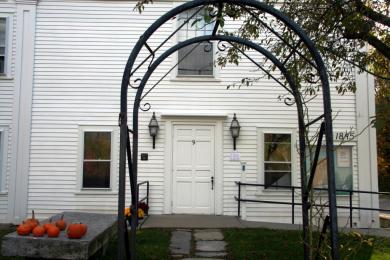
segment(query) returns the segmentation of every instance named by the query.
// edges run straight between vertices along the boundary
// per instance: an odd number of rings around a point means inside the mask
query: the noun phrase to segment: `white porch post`
[[[16,0],[16,46],[15,69],[15,84],[13,106],[12,137],[11,158],[11,168],[9,182],[8,211],[8,221],[15,223],[19,222],[26,217],[27,212],[28,190],[29,165],[30,143],[31,116],[33,81],[34,55],[36,14],[37,0]]]

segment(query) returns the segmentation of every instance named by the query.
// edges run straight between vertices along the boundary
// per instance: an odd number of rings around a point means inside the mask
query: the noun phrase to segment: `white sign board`
[[[230,158],[231,161],[240,161],[240,153],[235,151],[231,153]]]
[[[351,165],[351,153],[350,155],[351,149],[350,151],[349,147],[339,147],[336,151],[336,155],[337,167],[350,167]]]

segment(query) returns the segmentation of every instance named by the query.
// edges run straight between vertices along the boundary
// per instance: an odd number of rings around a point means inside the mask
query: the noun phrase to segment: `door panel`
[[[198,125],[174,125],[173,152],[173,213],[204,214],[214,214],[214,188],[212,190],[211,177],[214,177],[214,126]]]

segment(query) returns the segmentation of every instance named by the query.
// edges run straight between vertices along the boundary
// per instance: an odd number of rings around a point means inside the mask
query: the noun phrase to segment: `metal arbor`
[[[121,102],[119,120],[120,129],[119,184],[118,207],[118,259],[135,259],[135,234],[137,226],[137,214],[131,214],[131,228],[130,251],[127,233],[127,228],[124,215],[125,201],[126,161],[127,156],[129,170],[131,197],[131,212],[137,212],[137,207],[138,142],[139,126],[138,128],[139,109],[144,111],[150,109],[150,104],[146,103],[146,108],[141,106],[142,99],[151,92],[167,74],[145,93],[144,88],[153,72],[165,59],[173,53],[189,45],[204,42],[220,41],[218,45],[220,50],[226,48],[225,43],[233,47],[239,44],[260,53],[276,66],[284,77],[289,86],[285,86],[268,72],[263,70],[268,76],[272,78],[285,88],[294,98],[298,115],[300,168],[302,187],[301,191],[302,197],[302,217],[304,244],[304,259],[309,259],[308,229],[309,223],[309,203],[308,199],[321,145],[323,134],[326,138],[326,151],[328,175],[328,189],[332,258],[339,259],[338,248],[338,233],[333,148],[332,120],[329,81],[324,63],[314,44],[296,23],[274,8],[255,0],[195,0],[178,6],[162,16],[151,25],[140,38],[134,47],[128,60],[123,75],[121,87]],[[311,61],[307,60],[316,71],[322,86],[323,104],[323,115],[305,124],[302,100],[296,83],[284,63],[260,45],[247,39],[238,37],[218,34],[220,22],[217,18],[211,34],[194,38],[178,43],[165,51],[157,57],[157,51],[177,33],[180,27],[171,34],[154,50],[146,43],[156,31],[167,22],[181,13],[193,9],[200,10],[208,6],[215,6],[220,16],[225,5],[237,6],[261,22],[260,18],[255,16],[251,10],[257,10],[272,16],[294,32],[299,40],[298,44],[303,44],[310,54]],[[305,134],[306,128],[322,119],[315,156],[310,170],[311,176],[307,179],[307,172],[305,155],[306,149]],[[127,110],[128,86],[137,90],[133,106],[132,129],[129,129]],[[142,48],[146,48],[149,53],[145,59],[135,67],[135,62]],[[149,60],[146,70],[142,77],[132,81],[131,77]],[[287,47],[292,49],[291,53],[300,54],[294,46],[285,42]],[[240,52],[261,69],[261,65],[243,52]],[[268,29],[277,37],[281,37],[279,33],[271,28]],[[130,139],[130,134],[133,138],[131,148]],[[133,86],[134,82],[139,86]],[[188,23],[191,18],[184,22]]]

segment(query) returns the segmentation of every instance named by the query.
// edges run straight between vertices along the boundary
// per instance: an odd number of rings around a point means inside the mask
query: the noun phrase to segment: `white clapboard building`
[[[81,0],[7,0],[0,3],[0,221],[17,223],[34,209],[39,219],[64,211],[80,211],[104,213],[117,213],[119,136],[118,117],[120,105],[120,89],[123,71],[132,48],[143,33],[156,19],[181,3],[174,1],[156,1],[141,14],[133,10],[136,1]],[[213,65],[215,50],[207,53],[197,50],[169,73],[143,101],[152,105],[148,112],[140,112],[139,181],[150,181],[150,214],[184,214],[237,215],[237,202],[234,198],[238,193],[237,181],[270,185],[300,185],[297,145],[298,130],[296,108],[287,106],[280,97],[286,93],[275,81],[264,77],[249,87],[226,87],[246,76],[260,73],[249,60],[242,60],[239,66],[229,64],[223,69]],[[335,89],[336,83],[331,83],[335,143],[338,148],[335,153],[337,188],[377,191],[376,143],[375,128],[367,127],[374,112],[374,80],[369,74],[356,74],[357,92],[339,95]],[[260,203],[241,203],[241,218],[253,221],[291,222],[291,206]],[[291,190],[259,187],[243,187],[241,196],[255,200],[291,201]],[[378,212],[353,210],[353,224],[358,227],[378,227]],[[180,17],[164,25],[149,42],[152,48],[177,28]],[[352,202],[355,207],[378,207],[378,196],[354,193]],[[171,69],[184,52],[180,51],[159,66],[151,80],[156,81]],[[235,150],[229,128],[235,113],[241,127]],[[160,128],[155,139],[155,149],[147,127],[154,111]],[[309,103],[309,110],[313,119],[322,113],[322,99],[320,95]],[[187,26],[167,46],[172,46],[175,41],[194,33],[194,29]],[[340,225],[348,225],[349,209],[339,209]],[[315,184],[319,186],[326,181],[320,163]],[[337,198],[340,205],[349,205],[349,196],[344,193],[338,193]],[[135,90],[129,88],[129,123]],[[295,222],[300,223],[300,206],[295,206]],[[205,26],[202,33],[211,29]],[[300,202],[298,189],[296,201]]]

